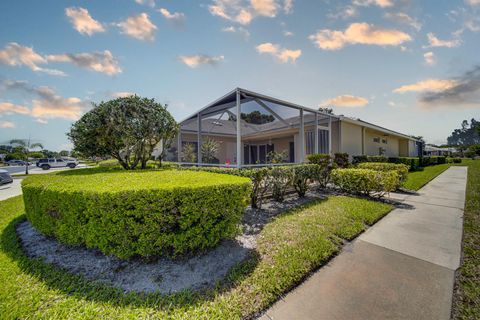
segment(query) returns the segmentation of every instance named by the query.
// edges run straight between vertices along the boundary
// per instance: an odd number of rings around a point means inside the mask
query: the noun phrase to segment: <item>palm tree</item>
[[[30,139],[12,139],[10,142],[11,145],[16,145],[21,148],[24,155],[27,163],[25,167],[25,174],[27,175],[29,174],[28,169],[29,166],[28,161],[29,154],[32,148],[33,149],[38,148],[43,149],[43,145],[40,143],[31,143]]]

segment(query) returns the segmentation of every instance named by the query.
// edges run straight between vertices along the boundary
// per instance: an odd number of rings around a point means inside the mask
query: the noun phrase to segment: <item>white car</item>
[[[78,164],[78,160],[74,159],[51,158],[47,159],[41,159],[40,158],[36,165],[44,170],[48,170],[51,168],[53,168],[68,167],[72,169],[76,167]]]

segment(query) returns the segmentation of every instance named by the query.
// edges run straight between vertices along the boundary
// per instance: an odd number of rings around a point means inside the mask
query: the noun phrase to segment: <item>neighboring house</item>
[[[458,152],[459,151],[455,148],[441,148],[430,145],[425,145],[423,154],[426,156],[450,156],[453,154]]]
[[[244,167],[266,164],[269,152],[282,153],[285,163],[300,163],[305,161],[307,155],[313,153],[333,153],[344,152],[351,156],[360,155],[383,155],[391,157],[404,156],[418,156],[417,140],[410,136],[360,120],[326,113],[243,89],[237,88],[203,108],[180,123],[180,133],[167,153],[167,160],[183,163],[209,165],[220,165]],[[218,151],[214,160],[204,163],[199,148],[207,138],[218,142]],[[188,143],[194,151],[195,161],[186,161],[185,147]]]

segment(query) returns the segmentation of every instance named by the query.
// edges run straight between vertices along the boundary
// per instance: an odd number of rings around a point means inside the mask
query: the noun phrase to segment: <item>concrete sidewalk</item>
[[[341,253],[297,288],[281,299],[263,315],[262,319],[446,319],[450,319],[455,270],[460,266],[461,245],[467,173],[467,167],[451,167],[419,191],[419,195],[407,195],[393,194],[392,197],[405,204],[405,209],[396,209],[343,249]]]

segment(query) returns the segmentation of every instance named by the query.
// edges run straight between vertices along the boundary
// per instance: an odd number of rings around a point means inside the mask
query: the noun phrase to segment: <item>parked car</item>
[[[22,160],[11,160],[6,163],[10,166],[24,166],[28,163]]]
[[[68,167],[73,169],[74,168],[78,165],[78,160],[74,159],[51,158],[46,158],[44,159],[39,159],[39,160],[36,164],[36,165],[44,170],[48,170],[51,168]]]
[[[8,184],[13,182],[13,180],[8,171],[3,169],[0,169],[0,185],[3,185]]]

